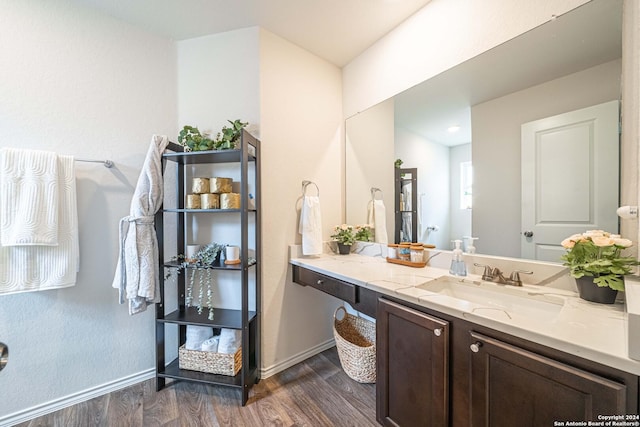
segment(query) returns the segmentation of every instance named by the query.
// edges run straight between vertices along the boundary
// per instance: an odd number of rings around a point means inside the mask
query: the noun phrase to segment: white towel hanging
[[[56,204],[58,211],[58,246],[35,245],[23,246],[0,246],[0,294],[5,294],[63,288],[75,285],[79,262],[79,245],[75,174],[73,157],[58,155],[58,196]]]
[[[322,236],[322,232],[321,209],[319,195],[319,189],[317,185],[310,181],[303,181],[302,186],[302,204],[300,216],[299,232],[302,236],[302,251],[303,255],[318,255],[322,254],[323,245]],[[315,186],[318,194],[314,196],[306,194],[307,187],[311,184]]]

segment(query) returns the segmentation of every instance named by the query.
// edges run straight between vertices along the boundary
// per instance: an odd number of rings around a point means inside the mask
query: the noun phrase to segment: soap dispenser
[[[476,248],[474,244],[474,241],[479,239],[478,237],[466,236],[462,237],[465,241],[466,253],[473,254],[476,252]]]
[[[450,268],[449,272],[453,275],[458,276],[467,276],[467,271],[465,263],[463,259],[463,253],[461,247],[462,240],[454,240],[455,248],[452,253],[452,259]]]

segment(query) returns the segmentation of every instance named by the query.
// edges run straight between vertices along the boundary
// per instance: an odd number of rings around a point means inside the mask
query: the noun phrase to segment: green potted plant
[[[223,126],[222,130],[218,133],[215,141],[214,142],[214,148],[218,150],[231,149],[237,148],[237,143],[241,135],[242,129],[248,125],[248,122],[244,123],[239,120],[228,121],[232,127]]]
[[[347,254],[351,251],[351,246],[356,242],[355,236],[354,227],[350,225],[346,224],[335,226],[334,230],[334,234],[330,236],[333,240],[337,242],[338,248],[340,254]]]
[[[202,134],[197,127],[189,126],[184,126],[180,132],[178,138],[179,144],[185,147],[185,151],[205,151],[214,149],[214,141],[206,135]]]
[[[624,291],[624,275],[631,274],[633,266],[640,265],[635,258],[621,255],[623,250],[632,246],[632,242],[617,235],[601,230],[590,230],[580,234],[575,234],[563,240],[561,244],[568,252],[562,256],[565,266],[569,267],[571,276],[575,278],[581,298],[592,302],[609,303],[614,303],[618,291]]]
[[[369,224],[365,224],[361,225],[355,225],[355,241],[361,241],[368,242],[373,241],[373,237],[372,226]]]
[[[228,120],[231,126],[229,127],[225,125],[217,134],[215,139],[211,139],[207,133],[201,133],[197,127],[191,126],[184,126],[180,132],[178,138],[179,144],[185,147],[185,151],[197,151],[220,150],[233,149],[237,148],[237,144],[243,128],[247,126],[249,122],[242,122],[238,119],[233,121]]]

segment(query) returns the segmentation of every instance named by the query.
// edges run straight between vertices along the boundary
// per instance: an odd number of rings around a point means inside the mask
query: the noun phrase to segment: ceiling
[[[471,142],[471,106],[493,99],[598,65],[621,57],[622,1],[604,0],[590,2],[571,11],[416,86],[394,97],[395,124],[433,142],[451,146]],[[447,128],[457,124],[461,129],[455,133],[448,133]]]
[[[131,24],[175,40],[182,40],[249,27],[259,26],[279,36],[340,67],[345,65],[426,4],[431,0],[179,0],[71,0],[76,3],[88,6]]]

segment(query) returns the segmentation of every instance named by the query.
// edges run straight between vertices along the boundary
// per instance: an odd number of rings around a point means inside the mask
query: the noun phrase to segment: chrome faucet
[[[482,276],[482,280],[491,282],[499,284],[517,286],[522,286],[522,282],[520,278],[520,274],[533,274],[533,271],[517,270],[512,272],[508,279],[504,277],[503,273],[497,267],[493,268],[487,265],[477,264],[479,263],[474,263],[475,266],[484,268]]]

